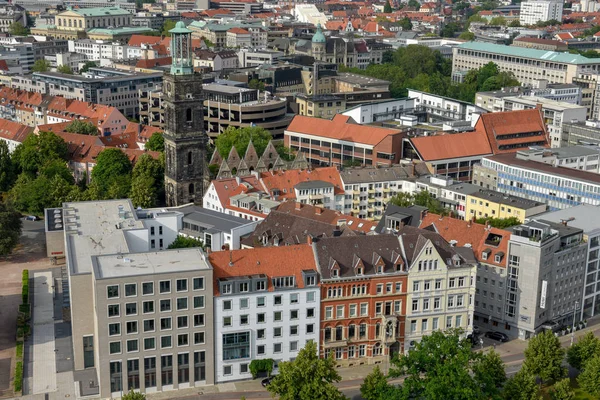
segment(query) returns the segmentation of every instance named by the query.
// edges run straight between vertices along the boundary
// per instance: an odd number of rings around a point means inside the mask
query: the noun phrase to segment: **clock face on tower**
[[[171,88],[172,90],[171,86],[171,83],[167,83],[167,91],[170,95],[171,93]]]

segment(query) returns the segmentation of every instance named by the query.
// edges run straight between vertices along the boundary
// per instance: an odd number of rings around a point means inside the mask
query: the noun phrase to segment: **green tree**
[[[19,211],[24,213],[28,213],[36,215],[42,215],[45,208],[49,207],[52,203],[51,190],[52,188],[50,179],[43,175],[33,178],[25,172],[19,175],[15,184],[9,193],[9,199],[14,207]]]
[[[390,199],[389,202],[390,203],[400,207],[408,207],[414,204],[414,197],[412,194],[403,192],[399,192]]]
[[[507,23],[506,19],[502,16],[498,16],[493,18],[489,21],[489,25],[496,26],[505,26]]]
[[[148,154],[143,154],[136,163],[132,171],[132,193],[135,186],[136,195],[138,199],[150,199],[149,201],[135,205],[140,205],[143,207],[155,206],[158,201],[163,201],[164,197],[164,157],[156,159]],[[142,190],[142,185],[152,184],[146,190]]]
[[[295,157],[295,156],[292,150],[288,147],[283,144],[284,143],[278,142],[275,146],[276,151],[283,161],[293,161]]]
[[[567,361],[575,369],[581,370],[587,361],[596,355],[600,355],[600,339],[595,336],[592,332],[588,332],[575,343],[567,351]]]
[[[571,382],[569,378],[564,378],[556,383],[553,387],[550,392],[550,396],[552,400],[572,400],[575,398],[575,394],[571,386]]]
[[[460,34],[458,38],[464,40],[473,41],[475,38],[475,34],[471,32],[467,31],[465,31]]]
[[[332,356],[324,359],[319,358],[317,351],[317,344],[313,341],[309,341],[305,346],[298,354],[297,358],[293,361],[283,362],[279,363],[279,373],[267,388],[273,396],[278,396],[282,400],[341,400],[346,398],[332,383],[338,382],[342,379],[335,369],[335,361]]]
[[[149,208],[155,206],[157,202],[157,199],[155,183],[155,179],[149,176],[141,176],[132,179],[131,186],[131,190],[130,197],[132,202],[135,207]]]
[[[411,21],[408,17],[404,17],[399,21],[397,21],[397,25],[399,25],[402,29],[404,31],[408,31],[412,30],[413,26],[412,22]]]
[[[584,363],[583,370],[579,376],[578,375],[577,381],[580,387],[591,395],[596,398],[600,398],[600,355],[596,355]]]
[[[408,2],[408,6],[413,8],[420,9],[420,5],[419,1],[415,0],[409,0]]]
[[[7,143],[4,141],[0,141],[0,193],[8,191],[12,186],[16,178],[15,166],[12,160]]]
[[[429,212],[431,212],[435,214],[446,215],[448,211],[441,205],[440,201],[435,198],[426,190],[422,190],[422,191],[414,195],[414,204],[424,207],[427,207]]]
[[[263,153],[272,137],[268,131],[261,127],[245,127],[237,128],[230,125],[224,132],[217,136],[215,143],[217,149],[222,157],[227,158],[232,147],[235,146],[236,150],[241,157],[243,157],[251,140],[256,150],[259,155]]]
[[[29,29],[24,26],[21,22],[14,22],[9,25],[8,31],[11,35],[16,36],[25,36],[29,35]]]
[[[69,182],[64,179],[59,175],[55,175],[50,181],[50,190],[49,203],[46,207],[61,207],[64,202],[71,201],[77,201],[79,197],[79,188],[75,185]]]
[[[143,393],[135,392],[132,390],[131,390],[127,393],[126,393],[122,396],[122,400],[144,400],[147,398],[146,397]],[[149,2],[146,0],[144,0],[144,2]]]
[[[508,25],[510,27],[520,27],[521,25],[519,20],[517,19],[515,19],[511,21]]]
[[[263,91],[265,90],[265,86],[264,82],[259,80],[255,78],[254,78],[249,81],[248,86],[251,89],[257,89],[261,91]]]
[[[72,75],[73,73],[73,71],[70,66],[66,65],[62,65],[58,67],[57,68],[57,72],[63,73],[64,74],[68,74]]]
[[[43,59],[39,59],[34,62],[34,63],[31,69],[33,73],[34,72],[45,72],[49,71],[50,68],[50,64],[47,60]]]
[[[366,400],[384,400],[393,397],[395,389],[387,382],[387,378],[381,371],[377,365],[374,370],[370,374],[366,376],[360,388],[361,396]]]
[[[507,228],[521,224],[521,222],[518,218],[514,217],[507,218],[479,218],[475,221],[480,224],[488,224],[493,227],[501,229]]]
[[[54,159],[49,161],[40,169],[39,174],[46,177],[51,180],[56,176],[58,176],[70,185],[74,185],[74,178],[65,161],[61,159]]]
[[[170,37],[171,34],[168,32],[172,29],[175,28],[176,22],[178,22],[173,19],[167,19],[163,24],[161,32],[162,35],[166,37]]]
[[[524,367],[507,381],[503,389],[502,395],[505,400],[541,400],[540,388],[536,381],[534,374],[533,374]]]
[[[204,247],[203,242],[200,240],[191,237],[181,236],[183,235],[178,235],[176,239],[168,246],[168,249],[188,248],[199,247]]]
[[[529,340],[528,346],[524,353],[525,359],[523,366],[535,376],[537,376],[544,382],[554,382],[562,378],[565,373],[565,369],[562,365],[564,358],[565,352],[561,345],[559,340],[550,329],[539,334]]]
[[[444,37],[450,37],[450,38],[454,37],[455,33],[459,31],[460,30],[460,26],[455,22],[451,22],[444,25],[441,31],[441,36]]]
[[[386,2],[384,6],[383,11],[384,13],[388,13],[388,14],[393,12],[391,5],[389,1],[390,0],[386,0]]]
[[[4,202],[0,202],[0,256],[5,256],[11,253],[19,241],[20,233],[21,235],[22,223],[19,213],[14,210],[11,206]]]
[[[67,160],[68,147],[66,143],[62,138],[51,132],[40,131],[38,135],[30,135],[17,147],[12,155],[12,159],[21,171],[35,175],[43,165],[52,160],[57,159]]]
[[[98,128],[91,122],[83,121],[76,119],[68,125],[65,129],[66,132],[82,134],[87,135],[98,135]]]
[[[452,330],[447,332],[436,331],[422,339],[413,349],[393,361],[393,367],[390,372],[391,377],[404,377],[404,382],[398,387],[398,395],[390,398],[411,399],[452,399],[459,400],[496,398],[499,394],[504,374],[502,363],[498,363],[499,356],[494,353],[482,354],[471,350],[471,340],[461,338],[462,334],[460,330]]]
[[[107,148],[98,154],[95,165],[91,173],[92,181],[98,185],[101,193],[109,198],[125,198],[129,194],[131,183],[131,177],[132,165],[126,154],[118,148]]]
[[[96,62],[92,61],[86,61],[82,67],[80,68],[79,72],[82,73],[88,72],[90,68],[94,67],[98,67],[97,66]]]
[[[164,137],[162,132],[154,132],[145,144],[145,149],[151,151],[165,152],[164,151]]]

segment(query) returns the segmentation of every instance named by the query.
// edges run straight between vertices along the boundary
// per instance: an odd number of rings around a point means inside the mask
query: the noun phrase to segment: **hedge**
[[[259,372],[267,372],[268,376],[270,376],[273,369],[274,360],[269,358],[270,359],[255,360],[251,361],[249,366],[249,370],[255,380]]]
[[[27,269],[23,270],[22,279],[22,303],[24,304],[28,304],[29,302],[29,272]]]
[[[21,341],[17,341],[16,348],[16,357],[18,358],[22,358],[23,356],[23,342]]]
[[[23,372],[23,365],[22,361],[18,361],[16,364],[15,370],[14,383],[14,392],[21,392],[22,388]]]

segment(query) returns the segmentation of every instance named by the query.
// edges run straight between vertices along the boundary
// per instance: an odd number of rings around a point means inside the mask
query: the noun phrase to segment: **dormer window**
[[[362,276],[363,274],[363,269],[364,268],[360,267],[358,268],[357,269],[357,275]]]
[[[384,271],[384,267],[382,265],[378,265],[380,266],[377,266],[377,274],[382,274]]]
[[[489,249],[485,249],[482,253],[482,260],[487,260],[490,254],[491,254],[491,250]]]
[[[337,269],[333,269],[332,272],[332,277],[336,277],[335,278],[339,277],[339,270]]]

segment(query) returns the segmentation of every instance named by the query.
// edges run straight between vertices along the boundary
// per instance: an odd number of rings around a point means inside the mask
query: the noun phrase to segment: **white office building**
[[[552,20],[562,21],[563,9],[563,0],[547,0],[543,1],[537,0],[527,1],[521,3],[520,16],[520,21],[521,25],[533,25],[537,23]]]

